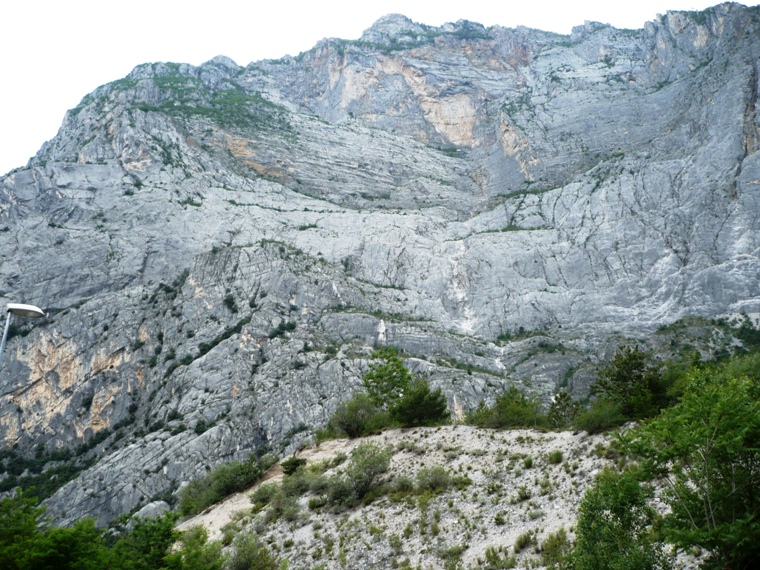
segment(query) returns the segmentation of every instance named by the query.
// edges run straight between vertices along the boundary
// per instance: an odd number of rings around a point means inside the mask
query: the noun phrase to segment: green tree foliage
[[[618,350],[612,361],[600,374],[594,387],[601,397],[617,404],[624,417],[628,419],[640,419],[655,416],[661,409],[673,404],[668,395],[668,387],[657,367],[649,363],[649,355],[635,347],[625,347]]]
[[[404,427],[410,427],[434,425],[438,425],[447,421],[449,417],[446,399],[439,388],[434,391],[430,390],[429,383],[424,379],[416,378],[409,385],[402,395],[391,407],[391,417]]]
[[[181,550],[170,552],[164,559],[166,570],[221,570],[225,560],[222,554],[222,544],[218,542],[208,543],[208,532],[202,526],[195,526],[182,533],[180,538]]]
[[[345,471],[345,479],[350,489],[352,497],[357,500],[361,500],[378,484],[382,475],[388,471],[392,454],[392,448],[383,448],[373,442],[361,442],[354,450]]]
[[[36,506],[38,500],[20,494],[0,500],[0,570],[221,570],[224,560],[219,542],[208,542],[205,530],[198,528],[182,533],[175,529],[176,515],[169,513],[153,519],[130,518],[115,541],[110,536],[111,547],[104,539],[103,532],[96,528],[93,519],[82,519],[70,527],[55,527],[46,525],[42,517],[46,509]],[[179,540],[182,548],[174,552],[172,547]]]
[[[568,566],[574,570],[652,570],[668,568],[668,560],[662,553],[662,545],[654,539],[651,528],[655,513],[647,503],[650,492],[641,485],[632,472],[617,473],[608,469],[598,476],[595,486],[587,491],[580,505],[579,519],[576,528],[576,547],[569,559]]]
[[[710,565],[717,568],[728,567],[739,570],[758,567],[760,563],[760,435],[760,354],[755,353],[725,362],[715,367],[693,370],[681,401],[658,417],[623,437],[627,451],[637,456],[649,477],[663,478],[669,487],[665,499],[672,510],[665,519],[663,530],[667,539],[681,549],[697,545],[711,552]]]
[[[27,497],[20,492],[14,497],[6,498],[0,501],[0,568],[4,570],[14,570],[21,567],[17,563],[23,552],[29,549],[29,545],[35,540],[37,533],[37,525],[44,512],[44,508],[36,506],[38,501],[36,499]]]
[[[281,462],[281,466],[285,475],[291,475],[295,473],[298,469],[305,466],[307,462],[305,458],[295,456]]]
[[[24,553],[19,560],[21,568],[40,570],[99,570],[109,558],[109,554],[103,542],[100,531],[96,528],[92,519],[85,519],[76,522],[72,528],[47,527],[44,531],[38,533],[36,539]]]
[[[260,543],[258,537],[254,534],[244,534],[238,536],[234,543],[234,547],[233,552],[227,564],[227,570],[277,570],[283,567],[265,546]]]
[[[119,570],[154,570],[164,568],[164,559],[169,549],[179,538],[179,532],[174,529],[177,516],[171,513],[167,513],[159,517],[143,519],[133,518],[130,522],[134,525],[128,533],[117,541],[113,548]]]
[[[363,380],[368,393],[356,393],[347,401],[339,405],[324,430],[319,430],[317,434],[318,440],[343,435],[353,438],[365,436],[394,425],[403,426],[419,426],[438,425],[449,420],[446,399],[439,388],[431,392],[429,384],[425,379],[416,377],[411,374],[393,347],[374,351],[375,361],[370,363],[368,371]]]
[[[389,425],[390,419],[387,411],[383,410],[375,404],[367,393],[356,393],[347,401],[340,404],[331,418],[328,427],[338,435],[344,435],[350,438],[361,437],[372,433]]]
[[[37,507],[37,499],[19,493],[14,497],[6,498],[0,501],[0,570],[54,570],[81,569],[86,570],[102,568],[108,559],[108,552],[97,529],[91,519],[80,520],[72,528],[62,528],[42,526],[42,517],[45,511],[44,507]]]
[[[588,409],[580,412],[573,422],[573,426],[584,430],[591,434],[603,432],[622,425],[627,420],[626,416],[622,413],[620,404],[605,398],[599,398],[591,403]]]
[[[242,462],[236,461],[220,466],[204,477],[193,481],[180,490],[180,501],[179,506],[180,512],[184,515],[194,514],[236,492],[242,491],[257,481],[265,471],[275,463],[276,458],[267,456],[261,458],[251,455],[247,460]]]
[[[579,412],[579,407],[577,403],[573,401],[569,393],[561,389],[555,396],[549,409],[548,416],[548,422],[554,428],[562,428],[571,424],[577,416]]]
[[[760,348],[760,328],[753,326],[752,322],[747,315],[742,315],[742,322],[735,334],[736,337],[742,341],[745,347],[755,350]]]
[[[494,428],[533,427],[543,426],[547,425],[547,417],[542,413],[540,403],[527,396],[513,385],[505,393],[498,397],[493,406],[489,408],[482,404],[478,409],[470,413],[468,417],[468,422],[479,427]]]
[[[572,549],[572,545],[563,526],[558,531],[554,533],[550,533],[541,545],[541,563],[548,568],[560,568]]]
[[[407,390],[412,380],[412,376],[393,347],[375,350],[373,354],[374,361],[369,364],[369,371],[365,374],[363,381],[373,403],[379,407],[387,406],[400,397],[403,392]]]

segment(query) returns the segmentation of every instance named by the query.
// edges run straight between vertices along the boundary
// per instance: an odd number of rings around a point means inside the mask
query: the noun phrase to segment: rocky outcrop
[[[405,351],[408,365],[441,387],[458,414],[517,382],[546,402],[559,387],[585,396],[597,363],[626,335],[651,338],[657,327],[684,317],[760,312],[758,72],[760,11],[735,4],[723,4],[702,12],[672,12],[634,32],[588,22],[568,36],[460,22],[434,29],[399,16],[384,17],[357,41],[326,39],[302,56],[240,66],[221,56],[199,66],[163,63],[139,65],[128,77],[101,87],[68,112],[59,133],[31,161],[0,179],[1,300],[43,305],[52,315],[42,323],[22,323],[9,343],[0,381],[0,438],[27,457],[72,449],[68,461],[52,455],[46,471],[74,462],[81,473],[49,499],[49,512],[61,522],[92,514],[103,523],[152,499],[166,499],[179,485],[217,463],[267,448],[293,450],[324,422],[338,403],[359,387],[372,346],[388,344]]]

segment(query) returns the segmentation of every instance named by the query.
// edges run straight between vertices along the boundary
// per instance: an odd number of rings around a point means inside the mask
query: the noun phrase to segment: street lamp
[[[29,318],[40,318],[45,316],[45,313],[37,307],[32,305],[10,303],[6,305],[8,314],[0,348],[0,363],[2,363],[2,359],[11,320],[11,315],[14,315]]]

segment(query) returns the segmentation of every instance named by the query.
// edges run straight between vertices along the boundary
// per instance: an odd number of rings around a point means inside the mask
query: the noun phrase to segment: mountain
[[[0,179],[0,301],[36,303],[51,315],[41,322],[15,320],[0,378],[1,491],[33,481],[59,523],[94,515],[102,525],[157,498],[171,498],[179,486],[225,460],[301,447],[360,384],[373,346],[391,345],[403,352],[408,366],[443,390],[456,417],[516,384],[547,403],[560,387],[584,398],[599,363],[630,338],[657,349],[725,351],[738,343],[724,319],[760,314],[760,118],[757,113],[760,51],[760,8],[728,3],[700,12],[670,12],[637,31],[588,22],[566,36],[524,28],[508,29],[462,21],[435,28],[393,14],[378,21],[355,42],[329,38],[302,55],[241,65],[221,56],[197,67],[169,62],[140,65],[123,79],[101,86],[67,114],[57,135],[29,163]]]

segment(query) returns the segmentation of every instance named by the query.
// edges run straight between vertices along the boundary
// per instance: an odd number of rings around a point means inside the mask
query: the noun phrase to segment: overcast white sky
[[[58,130],[66,110],[76,106],[82,97],[98,86],[125,76],[139,63],[159,61],[186,62],[197,65],[217,55],[227,55],[242,65],[261,59],[294,55],[307,50],[324,37],[355,39],[378,18],[389,13],[401,13],[418,22],[431,25],[466,19],[487,25],[524,26],[564,33],[589,19],[627,28],[641,28],[644,23],[669,10],[703,9],[717,2],[698,0],[640,0],[626,3],[603,0],[547,1],[485,0],[377,0],[373,2],[330,0],[304,2],[281,0],[218,0],[200,3],[193,0],[133,0],[118,3],[105,0],[10,0],[2,7],[0,25],[0,175],[25,163]]]

